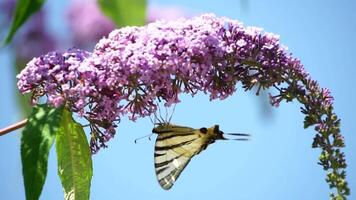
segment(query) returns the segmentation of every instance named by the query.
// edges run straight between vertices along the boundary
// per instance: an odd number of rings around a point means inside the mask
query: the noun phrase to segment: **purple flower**
[[[168,6],[152,5],[148,6],[148,7],[146,19],[148,23],[154,22],[158,20],[175,20],[182,17],[190,17],[190,15],[182,8],[174,6]]]
[[[114,23],[105,16],[103,14],[100,10],[95,0],[83,1],[85,0],[75,0],[70,6],[68,12],[68,19],[70,27],[73,33],[73,40],[74,44],[81,48],[85,48],[86,49],[90,47],[98,41],[101,37],[105,36],[115,28]]]
[[[91,122],[107,130],[111,129],[123,115],[129,114],[130,119],[147,116],[155,112],[157,108],[156,99],[164,99],[166,106],[179,102],[179,94],[183,92],[194,95],[199,91],[209,94],[211,99],[224,99],[231,95],[235,92],[237,82],[241,81],[246,85],[273,82],[275,78],[273,73],[288,67],[301,73],[303,68],[298,61],[291,57],[279,43],[278,36],[268,33],[264,33],[261,29],[252,27],[244,28],[240,22],[224,18],[218,18],[213,15],[204,15],[190,20],[181,19],[176,21],[159,21],[143,27],[128,27],[116,30],[110,33],[108,37],[100,40],[92,54],[76,50],[72,50],[64,54],[52,53],[33,59],[19,76],[18,88],[24,93],[34,91],[39,88],[48,98],[48,103],[58,107],[66,101],[71,106],[71,110],[79,113]],[[270,71],[271,75],[262,76],[247,66],[252,62],[259,63],[261,71]],[[105,138],[103,142],[107,141],[110,135],[104,131]],[[92,108],[88,111],[84,110],[85,106]]]
[[[115,29],[115,25],[110,19],[103,15],[96,1],[92,0],[87,1],[81,0],[75,0],[69,7],[68,15],[68,19],[70,28],[73,32],[73,42],[77,47],[87,49],[91,48],[93,44],[94,44],[101,38],[108,35],[111,31]],[[147,13],[147,21],[152,22],[161,19],[167,20],[171,20],[176,19],[180,17],[186,17],[189,15],[182,9],[177,7],[149,6]]]
[[[36,56],[44,54],[48,52],[56,49],[57,45],[56,39],[50,34],[48,32],[45,21],[44,22],[45,16],[45,11],[40,11],[32,16],[29,20],[24,26],[22,31],[19,32],[19,34],[14,41],[14,46],[16,50],[16,56],[19,61],[24,61],[29,62],[27,61]]]
[[[1,13],[2,17],[3,15],[6,21],[10,21],[12,16],[15,9],[16,4],[16,0],[5,0],[1,2],[0,3],[0,10],[5,11]]]
[[[260,29],[252,27],[245,28],[239,22],[223,18],[217,18],[212,15],[205,15],[189,20],[180,20],[168,22],[159,21],[140,28],[134,26],[113,31],[108,38],[104,38],[97,44],[92,57],[89,58],[92,67],[96,65],[106,69],[104,81],[101,85],[114,85],[124,88],[130,85],[139,85],[147,93],[138,96],[144,96],[145,103],[130,108],[129,112],[143,116],[154,112],[156,108],[147,105],[153,104],[155,96],[164,99],[168,105],[179,101],[178,94],[182,92],[190,92],[194,94],[199,91],[210,94],[211,99],[223,99],[235,92],[235,84],[239,79],[238,75],[244,71],[244,63],[252,60],[260,64],[267,70],[289,66],[299,71],[303,69],[299,62],[290,56],[279,43],[278,36],[268,33],[263,33]],[[117,77],[114,82],[106,76]],[[128,102],[138,95],[128,97]],[[178,84],[185,86],[178,88]]]
[[[54,52],[51,52],[45,55],[33,59],[27,64],[25,69],[21,71],[21,73],[17,75],[18,81],[17,85],[22,93],[28,93],[37,90],[41,90],[41,93],[48,95],[48,103],[59,106],[62,104],[58,104],[59,99],[64,98],[65,101],[69,101],[76,102],[80,96],[75,92],[79,91],[71,91],[83,83],[79,79],[80,74],[78,73],[79,65],[84,59],[90,55],[90,53],[75,49],[70,49],[69,51],[62,54]]]
[[[12,16],[16,5],[16,1],[14,0],[2,0],[4,1],[0,1],[0,37],[5,37],[5,35],[9,28],[10,27],[11,19]]]

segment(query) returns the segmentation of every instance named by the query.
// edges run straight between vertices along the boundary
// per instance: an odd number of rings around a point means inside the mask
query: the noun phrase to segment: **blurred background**
[[[311,129],[303,129],[303,116],[300,112],[300,105],[296,102],[283,104],[278,108],[271,108],[268,103],[266,92],[256,97],[253,92],[245,93],[239,85],[235,95],[223,101],[209,101],[209,97],[201,94],[192,98],[188,95],[181,97],[182,102],[177,106],[171,122],[197,128],[219,124],[222,130],[228,132],[243,132],[252,134],[252,140],[245,142],[226,141],[216,143],[199,155],[193,158],[171,190],[165,192],[158,184],[155,175],[153,160],[154,140],[142,139],[136,145],[133,140],[151,132],[153,126],[149,119],[142,119],[132,122],[125,118],[120,123],[115,138],[108,143],[109,148],[103,149],[93,156],[94,175],[92,180],[91,199],[208,199],[285,200],[305,200],[328,199],[329,188],[325,181],[325,173],[317,163],[320,150],[310,148],[315,132]],[[214,13],[218,16],[224,16],[239,20],[247,26],[263,27],[265,31],[279,34],[283,44],[287,46],[294,56],[300,59],[313,79],[317,80],[322,87],[329,87],[335,99],[334,107],[341,120],[341,130],[346,142],[347,178],[351,192],[350,199],[356,199],[356,146],[355,136],[356,90],[354,86],[356,47],[356,2],[349,0],[342,1],[322,0],[311,1],[305,0],[294,1],[272,0],[268,1],[254,0],[222,0],[218,1],[188,0],[150,0],[147,5],[146,18],[147,23],[160,19],[172,20],[181,17],[189,18],[204,13]],[[9,45],[0,48],[0,82],[2,95],[0,106],[0,129],[24,118],[29,107],[19,103],[15,74],[32,58],[53,50],[64,50],[74,46],[91,51],[98,40],[115,28],[114,23],[102,15],[94,1],[86,0],[69,0],[55,1],[51,0],[21,28]],[[0,199],[25,199],[22,176],[20,152],[20,132],[16,131],[0,137]],[[40,199],[63,199],[62,189],[57,173],[55,148],[50,153],[47,179]],[[15,2],[11,0],[0,0],[0,40],[4,38],[7,32]]]

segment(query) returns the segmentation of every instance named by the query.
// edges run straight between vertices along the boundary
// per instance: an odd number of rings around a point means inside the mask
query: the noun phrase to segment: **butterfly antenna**
[[[155,125],[155,123],[150,114],[149,118],[152,124]]]
[[[139,139],[140,140],[144,138],[149,137],[147,138],[151,141],[150,137],[154,134],[152,133],[147,135],[146,135],[138,138],[134,140],[135,145]]]
[[[158,124],[157,123],[157,119],[159,121],[157,116],[155,112],[154,125]],[[159,122],[158,121],[158,123],[159,123]]]
[[[237,136],[239,137],[233,138],[227,138],[223,136],[224,139],[231,140],[237,140],[244,141],[249,140],[250,135],[251,136],[250,134],[242,133],[224,133],[224,135]]]
[[[168,119],[168,109],[165,105],[165,119],[167,123],[168,121],[167,122]]]
[[[156,111],[154,114],[154,125],[156,125],[157,124],[156,120],[157,122],[158,120],[158,124],[163,123],[161,121],[157,115]]]

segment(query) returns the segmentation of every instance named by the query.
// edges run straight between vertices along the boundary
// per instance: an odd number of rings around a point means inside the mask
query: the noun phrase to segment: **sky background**
[[[252,138],[249,142],[227,141],[216,142],[205,151],[193,158],[171,190],[165,191],[158,184],[155,175],[153,159],[154,140],[142,139],[136,145],[133,140],[151,132],[153,126],[148,118],[142,119],[132,122],[124,118],[119,125],[115,138],[108,143],[109,147],[93,156],[94,175],[92,180],[91,195],[90,199],[96,200],[103,199],[206,199],[277,200],[305,200],[328,199],[329,188],[325,180],[325,173],[317,163],[320,150],[310,148],[315,133],[312,128],[303,129],[303,116],[300,112],[300,105],[296,102],[283,104],[278,108],[271,108],[267,106],[268,101],[266,93],[257,97],[252,92],[244,93],[239,84],[235,95],[223,101],[210,101],[208,96],[200,94],[194,97],[182,96],[173,116],[172,123],[199,128],[219,124],[221,129],[226,132],[243,132],[252,134]],[[347,0],[336,1],[332,0],[301,0],[295,1],[273,0],[223,0],[217,1],[195,0],[179,0],[174,1],[152,0],[150,4],[179,6],[195,15],[207,12],[240,20],[247,26],[258,26],[269,32],[279,34],[283,44],[287,46],[294,56],[300,59],[313,79],[317,80],[322,87],[329,87],[335,99],[334,104],[336,114],[341,118],[341,131],[346,140],[347,178],[351,191],[350,199],[356,199],[356,136],[355,120],[356,106],[355,71],[356,49],[356,1]],[[25,199],[21,168],[20,149],[20,132],[14,132],[0,137],[0,191],[1,199]],[[21,115],[16,100],[16,81],[13,70],[13,61],[8,48],[0,48],[0,81],[2,98],[0,98],[0,128],[21,120]],[[53,147],[50,153],[47,179],[40,199],[63,199],[62,189],[57,175],[56,156]],[[51,14],[49,21],[52,33],[65,37],[68,27],[62,23],[62,18],[69,0],[49,1],[45,5]]]

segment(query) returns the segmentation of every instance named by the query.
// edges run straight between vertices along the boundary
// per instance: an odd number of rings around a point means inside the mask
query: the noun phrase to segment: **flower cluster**
[[[82,82],[78,72],[79,66],[85,58],[89,56],[91,53],[75,49],[71,49],[64,53],[51,52],[45,55],[31,60],[17,77],[19,79],[18,86],[22,93],[34,92],[35,100],[37,100],[38,95],[41,96],[45,94],[48,98],[48,102],[56,107],[61,106],[66,101],[71,102],[76,109],[73,110],[81,110],[84,106],[79,104],[81,98],[85,99],[87,94],[83,91],[78,91],[83,89]],[[79,90],[77,86],[82,86]]]
[[[72,32],[72,40],[75,46],[86,49],[92,49],[93,45],[101,38],[107,35],[115,28],[115,24],[108,18],[102,13],[96,0],[76,0],[71,2],[69,6],[67,16],[70,28]],[[181,17],[188,16],[187,12],[185,12],[182,8],[171,6],[167,6],[149,5],[147,9],[147,15],[146,20],[148,23],[153,22],[160,19],[168,20],[172,20]]]
[[[73,33],[73,41],[76,46],[88,48],[92,48],[91,44],[92,46],[96,42],[102,37],[106,35],[112,31],[115,27],[114,23],[103,14],[100,10],[95,0],[74,0],[70,5],[68,9],[68,16],[67,16],[70,27]]]
[[[31,18],[29,22],[24,25],[22,33],[21,31],[14,42],[16,51],[16,55],[17,63],[24,64],[34,57],[56,49],[58,47],[56,38],[48,32],[48,27],[46,27],[45,19],[45,15],[46,15],[45,11],[41,11],[34,14]],[[35,46],[37,48],[32,48]]]
[[[321,89],[315,81],[311,80],[298,59],[294,58],[279,42],[278,36],[264,32],[260,28],[250,27],[245,27],[237,21],[224,18],[218,18],[213,15],[204,15],[188,20],[183,19],[168,22],[162,21],[155,22],[143,27],[128,27],[116,30],[110,33],[108,37],[100,40],[92,53],[74,50],[62,54],[52,53],[32,60],[18,77],[18,88],[24,93],[32,91],[37,95],[45,94],[50,105],[59,106],[65,103],[67,107],[85,117],[91,124],[92,136],[91,145],[93,154],[110,139],[115,133],[116,122],[124,115],[128,114],[133,121],[138,117],[145,117],[155,112],[157,108],[157,99],[165,101],[166,107],[179,102],[179,93],[189,93],[194,95],[198,92],[209,94],[211,99],[224,99],[233,94],[237,83],[241,82],[245,90],[249,90],[256,86],[258,90],[272,87],[276,89],[278,95],[271,95],[271,103],[277,106],[282,100],[291,101],[295,99],[304,104],[302,111],[306,116],[304,123],[305,127],[313,125],[318,133],[312,146],[323,149],[320,163],[329,174],[327,180],[331,187],[338,189],[338,197],[345,197],[350,193],[345,178],[345,171],[346,165],[343,154],[339,149],[345,145],[339,129],[339,121],[333,112],[332,97],[327,89]]]
[[[144,27],[128,27],[113,31],[108,37],[99,41],[91,57],[84,62],[89,71],[97,67],[105,69],[105,77],[103,77],[104,85],[109,88],[114,88],[127,95],[126,101],[140,100],[129,106],[127,111],[132,114],[133,119],[136,115],[143,116],[148,115],[155,111],[154,98],[164,99],[167,105],[179,102],[178,94],[182,92],[194,94],[200,90],[209,94],[211,99],[224,99],[234,92],[237,81],[244,81],[246,86],[251,87],[254,83],[263,82],[265,86],[276,81],[274,75],[284,66],[296,66],[292,69],[302,72],[303,70],[298,60],[292,58],[278,42],[278,37],[272,34],[263,33],[261,29],[253,27],[244,28],[239,22],[223,18],[217,18],[211,15],[205,15],[189,20],[180,20],[167,22],[163,21],[152,23]],[[250,62],[258,62],[260,66],[252,67],[246,70]],[[262,76],[259,70],[272,72],[267,76]]]
[[[182,17],[189,17],[190,15],[187,11],[182,8],[174,6],[169,6],[153,5],[149,5],[148,7],[146,19],[147,23],[151,23],[156,21],[159,20],[174,20],[178,19]]]
[[[10,21],[14,10],[16,5],[16,1],[14,0],[7,0],[0,2],[0,9],[4,11],[4,12],[1,13],[1,17],[6,19],[3,21]],[[2,18],[1,20],[3,20]]]

